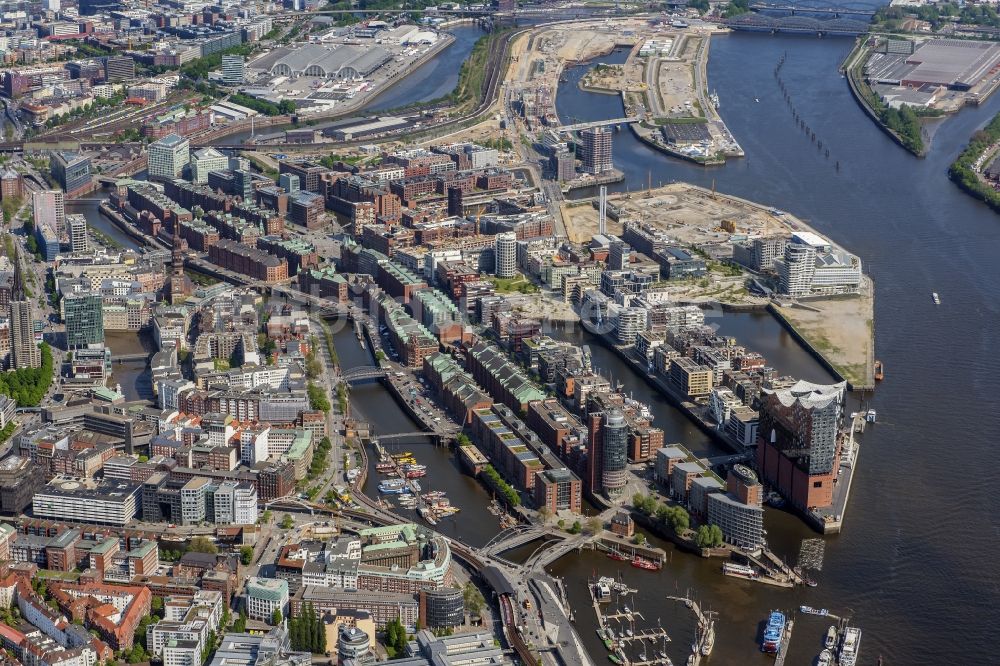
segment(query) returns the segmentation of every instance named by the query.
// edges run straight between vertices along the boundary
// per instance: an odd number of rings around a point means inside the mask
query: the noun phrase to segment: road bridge
[[[567,125],[559,126],[553,129],[560,132],[573,132],[592,128],[635,123],[641,120],[639,117],[625,117],[612,119],[584,122]]]
[[[751,10],[761,12],[787,13],[793,15],[799,14],[822,15],[833,17],[870,17],[874,15],[876,9],[874,6],[858,2],[850,2],[838,3],[825,0],[758,0],[748,5]]]
[[[112,362],[122,363],[127,361],[146,360],[150,357],[150,353],[146,352],[141,353],[125,354],[113,355],[111,358]]]
[[[481,548],[482,552],[491,555],[496,555],[544,537],[551,532],[546,527],[537,525],[521,525],[517,527],[507,529],[497,535],[486,545]],[[556,533],[551,536],[561,536]]]

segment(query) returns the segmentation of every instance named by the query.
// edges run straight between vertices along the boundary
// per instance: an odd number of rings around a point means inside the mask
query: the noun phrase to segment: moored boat
[[[627,555],[616,550],[611,550],[613,551],[608,552],[607,557],[614,560],[622,561],[626,561],[630,559]]]
[[[816,662],[817,666],[832,666],[833,662],[833,655],[829,650],[825,649],[820,653]]]
[[[874,364],[874,380],[880,381],[884,379],[884,365],[882,361],[876,360]]]
[[[847,627],[844,632],[844,636],[842,642],[839,655],[839,662],[841,666],[854,666],[857,662],[858,655],[861,636],[861,629],[852,627]]]
[[[835,647],[837,638],[837,630],[835,625],[831,625],[828,629],[825,638],[824,643],[824,647],[829,650],[833,649]]]
[[[662,567],[658,562],[637,556],[635,556],[631,561],[632,566],[646,570],[656,571]]]
[[[784,637],[784,632],[786,621],[784,614],[778,611],[772,611],[769,616],[767,624],[764,630],[761,643],[761,650],[770,654],[778,654]]]

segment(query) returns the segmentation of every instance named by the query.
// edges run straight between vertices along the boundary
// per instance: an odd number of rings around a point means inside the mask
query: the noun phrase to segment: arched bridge
[[[382,378],[387,376],[387,371],[379,366],[358,366],[341,373],[340,378],[341,380],[349,383],[364,380]]]

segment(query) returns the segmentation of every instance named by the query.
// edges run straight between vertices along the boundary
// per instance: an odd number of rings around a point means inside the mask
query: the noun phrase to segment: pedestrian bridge
[[[340,378],[343,381],[348,383],[365,380],[372,379],[382,378],[387,376],[387,371],[379,366],[358,366],[341,373]]]

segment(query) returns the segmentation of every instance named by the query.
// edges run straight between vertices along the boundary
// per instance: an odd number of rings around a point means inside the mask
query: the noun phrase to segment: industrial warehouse
[[[336,28],[321,36],[314,42],[281,47],[270,50],[246,65],[246,84],[242,89],[243,93],[275,103],[285,100],[293,100],[299,113],[326,111],[332,108],[357,107],[363,100],[379,93],[392,81],[401,77],[452,42],[452,36],[418,29],[414,26],[403,26],[391,30],[368,27]]]

